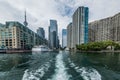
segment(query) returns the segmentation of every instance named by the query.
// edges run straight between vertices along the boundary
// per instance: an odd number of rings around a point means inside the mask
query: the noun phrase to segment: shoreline
[[[114,53],[119,53],[120,51],[120,50],[104,50],[98,51],[94,51],[90,50],[92,51],[88,51],[76,50],[69,50],[69,52],[81,52],[94,53],[109,53],[107,52]]]
[[[75,50],[71,50],[68,52],[75,52],[73,51],[77,52],[81,52],[94,53],[108,53],[108,52],[112,53],[116,53],[120,52],[120,50],[107,50],[95,51],[85,51]],[[11,53],[9,54],[14,53],[23,53],[32,52],[32,50],[0,50],[0,54],[5,53]]]
[[[31,50],[0,50],[0,53],[22,53],[33,52]]]

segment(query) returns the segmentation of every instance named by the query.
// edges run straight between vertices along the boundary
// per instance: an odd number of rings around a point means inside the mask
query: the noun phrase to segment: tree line
[[[88,51],[98,51],[110,49],[109,50],[111,49],[112,51],[113,49],[116,50],[120,50],[120,44],[116,42],[112,41],[101,41],[99,42],[90,42],[85,44],[77,45],[76,46],[77,50]]]

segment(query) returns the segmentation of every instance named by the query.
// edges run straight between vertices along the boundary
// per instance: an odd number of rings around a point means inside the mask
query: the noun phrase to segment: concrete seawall
[[[0,53],[22,53],[29,52],[33,52],[30,50],[0,50]]]

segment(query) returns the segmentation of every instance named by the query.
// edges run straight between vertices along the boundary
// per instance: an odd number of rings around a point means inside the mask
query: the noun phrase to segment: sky
[[[61,43],[62,33],[62,29],[64,28],[66,29],[68,24],[71,22],[72,22],[72,16],[75,10],[80,6],[90,7],[89,8],[89,22],[90,22],[104,18],[115,15],[116,14],[120,12],[120,6],[119,8],[120,2],[120,0],[0,0],[0,23],[6,24],[4,23],[7,21],[18,21],[22,23],[24,22],[24,12],[26,9],[27,15],[27,21],[29,25],[27,26],[35,32],[38,27],[43,27],[45,29],[46,37],[47,39],[48,37],[48,29],[50,22],[49,20],[52,19],[57,20],[58,28],[58,33],[60,41]]]

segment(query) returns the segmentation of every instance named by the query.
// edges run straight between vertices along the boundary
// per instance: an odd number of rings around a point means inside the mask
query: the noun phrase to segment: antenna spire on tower
[[[26,9],[25,12],[24,19],[25,17],[24,25],[27,26],[28,25],[26,15]]]

